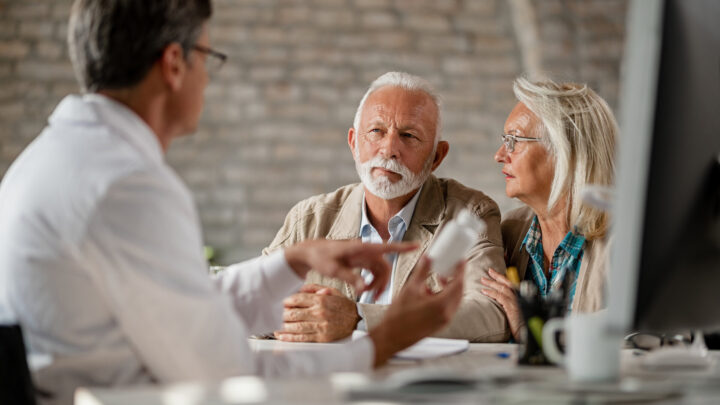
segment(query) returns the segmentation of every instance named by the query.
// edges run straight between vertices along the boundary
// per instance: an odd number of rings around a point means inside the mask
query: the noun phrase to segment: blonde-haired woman
[[[567,276],[573,281],[568,292],[571,311],[592,312],[602,309],[605,272],[608,256],[604,237],[608,231],[609,219],[606,213],[582,203],[580,194],[587,185],[611,186],[614,178],[614,158],[617,124],[607,103],[586,85],[548,81],[534,82],[521,78],[515,81],[513,89],[518,102],[506,120],[501,146],[494,157],[501,164],[506,183],[506,194],[523,202],[527,206],[509,212],[503,219],[502,229],[507,265],[516,267],[521,279],[532,280],[538,288],[538,293],[544,297],[560,287]],[[513,337],[518,340],[523,322],[511,282],[503,275],[490,270],[489,277],[481,280],[486,287],[483,292],[504,307]]]

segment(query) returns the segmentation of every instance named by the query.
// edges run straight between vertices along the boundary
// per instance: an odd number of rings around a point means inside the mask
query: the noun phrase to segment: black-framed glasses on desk
[[[513,135],[514,134],[502,133],[501,136],[502,141],[504,144],[507,152],[510,153],[514,152],[515,144],[518,142],[538,142],[542,140],[539,138],[525,137]]]
[[[209,56],[206,60],[206,67],[208,71],[214,73],[219,71],[222,67],[228,58],[226,54],[217,51],[205,46],[194,44],[193,49],[199,52],[207,54]]]
[[[689,346],[692,342],[691,337],[681,334],[669,335],[652,333],[638,332],[629,334],[625,338],[625,340],[629,346],[634,349],[647,350],[655,349],[666,346]]]

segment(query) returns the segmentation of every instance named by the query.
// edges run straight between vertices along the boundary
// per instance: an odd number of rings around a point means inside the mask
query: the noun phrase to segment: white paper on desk
[[[408,360],[418,360],[429,359],[446,356],[466,351],[469,347],[469,341],[461,339],[434,338],[429,337],[421,340],[412,346],[395,354],[393,358]],[[352,338],[353,340],[361,338],[368,334],[364,331],[357,330],[353,332]]]

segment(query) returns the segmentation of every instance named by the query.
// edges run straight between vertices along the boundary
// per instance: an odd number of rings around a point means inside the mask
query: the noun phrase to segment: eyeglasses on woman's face
[[[510,153],[514,152],[515,148],[515,144],[518,142],[538,142],[541,140],[540,138],[524,137],[506,133],[502,133],[501,136],[502,141],[505,147],[507,152]]]

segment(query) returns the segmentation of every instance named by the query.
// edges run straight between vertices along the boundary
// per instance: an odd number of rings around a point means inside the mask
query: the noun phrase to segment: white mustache
[[[431,169],[432,159],[428,159],[422,171],[416,175],[408,168],[394,159],[387,159],[376,155],[372,159],[360,164],[356,158],[356,169],[362,182],[371,193],[381,198],[388,200],[407,194],[421,186],[431,173]],[[374,178],[371,174],[372,168],[381,168],[395,173],[402,178],[393,183],[387,175],[380,175]]]
[[[405,166],[393,159],[386,159],[380,156],[376,156],[368,161],[362,163],[363,168],[369,171],[373,168],[381,168],[395,173],[399,175],[403,178],[412,177],[413,173]]]

